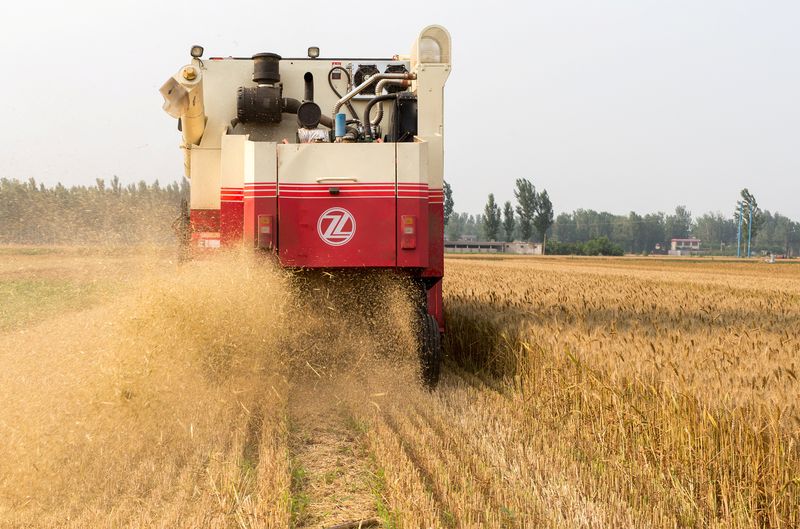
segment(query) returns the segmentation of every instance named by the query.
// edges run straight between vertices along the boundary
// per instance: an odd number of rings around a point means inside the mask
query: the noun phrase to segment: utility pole
[[[751,243],[752,221],[752,206],[748,203],[749,218],[748,227],[748,231],[747,254],[747,258],[751,257]]]
[[[737,258],[741,258],[741,245],[742,231],[743,209],[743,202],[740,202],[740,211],[738,227],[737,240]]]

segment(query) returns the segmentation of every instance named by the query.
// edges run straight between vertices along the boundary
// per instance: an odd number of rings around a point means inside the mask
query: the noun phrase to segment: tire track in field
[[[369,454],[361,439],[352,415],[350,404],[340,396],[335,388],[323,388],[306,385],[297,385],[291,390],[288,409],[290,426],[289,447],[292,477],[291,494],[292,528],[324,527],[349,521],[373,519],[377,517],[376,503],[372,488],[373,475],[370,469]]]
[[[428,392],[415,383],[397,384],[379,380],[386,371],[378,368],[367,377],[352,374],[295,383],[289,394],[290,452],[292,475],[293,528],[322,527],[353,520],[378,518],[386,527],[438,527],[443,528],[494,527],[515,528],[533,525],[552,528],[566,521],[560,511],[575,493],[582,497],[582,491],[561,487],[560,474],[542,473],[540,458],[525,436],[515,428],[522,410],[516,409],[519,404],[482,377],[456,368],[447,369],[437,391]]]

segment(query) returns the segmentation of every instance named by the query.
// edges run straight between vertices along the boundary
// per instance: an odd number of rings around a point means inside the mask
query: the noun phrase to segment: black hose
[[[300,107],[301,103],[299,100],[292,98],[283,98],[281,102],[281,110],[285,113],[296,114],[299,107]]]
[[[344,68],[340,66],[335,66],[329,70],[327,78],[328,79],[328,83],[331,89],[337,97],[341,100],[342,96],[338,91],[333,84],[332,80],[332,76],[333,72],[339,70],[343,72],[347,79],[347,83],[349,87],[351,84],[351,77],[349,72]],[[350,101],[345,104],[355,120],[359,119],[355,110]]]
[[[380,95],[379,95],[370,99],[365,108],[363,122],[366,140],[372,140],[372,133],[370,119],[370,114],[371,110],[376,103],[383,101],[392,100],[397,98],[397,93]]]

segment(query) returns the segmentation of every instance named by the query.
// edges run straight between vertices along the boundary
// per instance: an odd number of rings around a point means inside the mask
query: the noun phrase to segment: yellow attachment
[[[192,65],[188,65],[181,68],[178,73],[168,79],[161,88],[160,92],[164,98],[163,109],[170,115],[181,120],[182,142],[181,147],[184,151],[184,165],[186,178],[190,177],[190,155],[189,150],[195,145],[199,145],[204,133],[206,121],[204,102],[202,77],[198,68]]]
[[[190,81],[195,80],[197,76],[197,73],[194,67],[184,67],[182,74],[183,78]]]

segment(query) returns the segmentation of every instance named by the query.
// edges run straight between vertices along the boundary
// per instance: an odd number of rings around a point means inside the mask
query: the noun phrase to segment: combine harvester
[[[442,298],[443,254],[443,90],[451,68],[451,40],[446,28],[433,25],[422,30],[409,54],[380,59],[319,58],[319,48],[309,47],[307,57],[285,58],[273,53],[260,53],[248,58],[202,58],[203,47],[192,47],[191,60],[163,85],[164,110],[179,121],[186,177],[191,180],[191,197],[184,232],[192,253],[242,245],[274,255],[282,268],[332,271],[364,278],[363,272],[393,271],[411,278],[419,290],[419,346],[421,378],[431,387],[438,383],[444,325]]]

